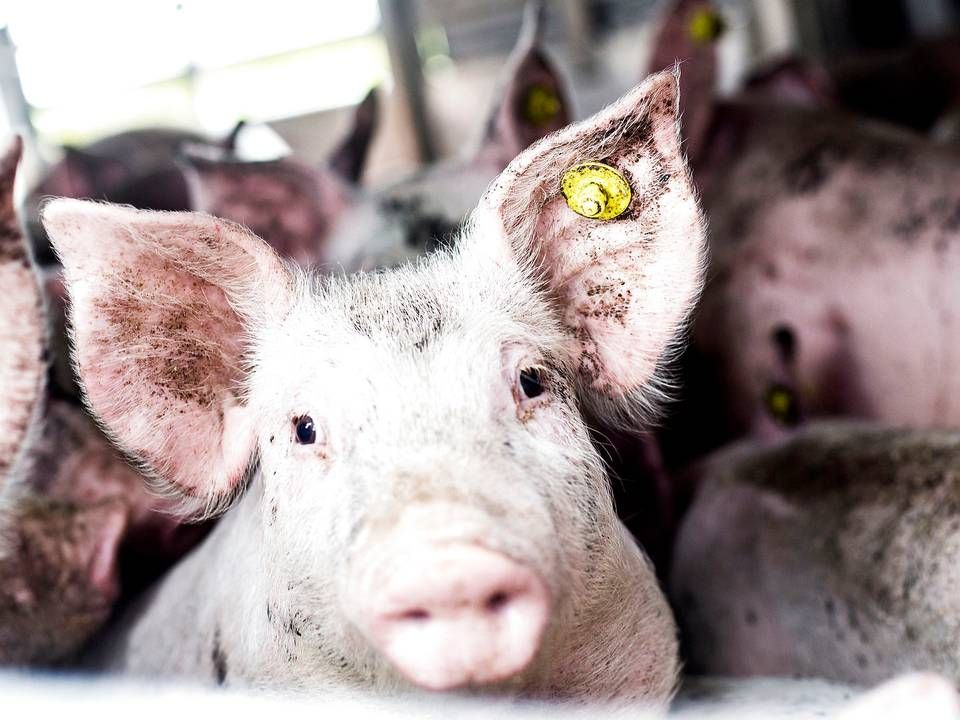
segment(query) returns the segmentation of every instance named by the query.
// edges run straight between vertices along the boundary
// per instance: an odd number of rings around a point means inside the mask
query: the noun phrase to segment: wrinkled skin
[[[350,276],[314,276],[290,270],[263,241],[236,225],[204,215],[141,212],[113,206],[62,200],[49,205],[44,220],[65,265],[79,373],[91,406],[117,443],[198,516],[230,508],[203,545],[175,568],[94,653],[93,661],[134,674],[173,675],[231,684],[319,691],[354,686],[381,690],[466,688],[544,697],[666,701],[677,679],[675,628],[650,566],[617,519],[602,462],[590,439],[583,413],[632,424],[656,401],[658,366],[671,349],[701,286],[702,224],[679,144],[676,78],[667,73],[652,77],[617,104],[521,153],[492,185],[456,247],[396,270]],[[590,220],[568,209],[558,182],[565,169],[595,157],[618,169],[633,187],[631,204],[616,220]]]
[[[700,469],[700,491],[679,535],[671,588],[683,627],[689,666],[695,671],[728,675],[771,675],[812,676],[863,684],[880,682],[905,671],[927,670],[960,682],[959,619],[956,591],[958,572],[953,552],[960,552],[960,508],[957,504],[960,461],[960,434],[944,430],[896,430],[844,424],[813,424],[790,439],[764,449],[747,442],[705,462]]]

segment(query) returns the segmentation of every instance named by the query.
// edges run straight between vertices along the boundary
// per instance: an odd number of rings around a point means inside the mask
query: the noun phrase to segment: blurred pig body
[[[960,509],[957,505],[960,458],[960,434],[944,430],[894,430],[837,423],[812,424],[790,439],[764,449],[751,442],[736,446],[703,463],[699,495],[684,522],[678,539],[671,588],[684,634],[691,671],[725,675],[770,675],[813,676],[862,684],[878,683],[905,671],[929,670],[960,682],[960,609],[957,597]]]
[[[955,279],[960,262],[960,154],[889,128],[822,113],[746,103],[721,105],[716,113],[722,129],[696,174],[711,225],[711,271],[693,335],[694,348],[719,370],[715,381],[724,389],[727,432],[775,436],[781,428],[815,417],[840,415],[881,420],[895,425],[946,426],[960,423],[960,344],[956,343],[960,288]]]
[[[43,303],[35,267],[13,210],[12,188],[21,148],[16,141],[0,163],[0,282],[5,290],[0,297],[0,664],[50,664],[68,659],[101,627],[110,614],[120,589],[118,565],[121,544],[145,552],[137,560],[137,574],[150,574],[144,566],[158,563],[187,549],[190,531],[178,531],[176,521],[159,512],[163,502],[147,494],[140,476],[123,461],[78,407],[48,398],[44,385],[47,368],[47,335]]]
[[[199,516],[232,506],[205,543],[161,582],[96,654],[99,663],[132,673],[181,675],[223,683],[319,690],[350,684],[383,690],[476,688],[546,697],[666,701],[677,680],[675,627],[650,565],[616,518],[604,466],[590,438],[583,412],[631,424],[657,401],[657,367],[670,350],[699,290],[703,247],[699,213],[678,142],[676,77],[655,75],[611,108],[523,152],[489,189],[457,245],[393,271],[349,276],[307,275],[282,264],[266,244],[242,228],[206,215],[151,213],[75,201],[56,201],[45,213],[46,226],[64,260],[79,373],[91,405],[119,445],[144,464],[159,485]],[[559,183],[566,172],[591,181],[585,206],[579,190]],[[627,201],[600,219],[598,191]]]
[[[666,20],[653,67],[685,58],[694,68],[684,81],[690,120],[684,128],[695,179],[710,226],[710,268],[685,365],[685,398],[664,436],[671,463],[682,462],[743,434],[769,439],[808,419],[839,416],[878,420],[895,425],[929,427],[960,423],[960,381],[954,371],[960,359],[956,328],[960,286],[953,280],[960,262],[960,155],[955,148],[940,145],[901,129],[828,110],[806,108],[748,94],[732,101],[718,101],[713,90],[717,49],[710,44],[694,44],[679,30],[705,2],[679,0]]]

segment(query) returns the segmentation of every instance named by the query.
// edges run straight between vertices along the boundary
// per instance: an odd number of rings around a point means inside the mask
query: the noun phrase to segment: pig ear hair
[[[37,277],[31,260],[29,247],[22,233],[14,207],[13,190],[17,168],[22,152],[22,143],[19,137],[14,137],[0,159],[0,409],[0,496],[4,495],[4,488],[20,475],[31,431],[37,428],[43,400],[46,374],[46,331],[42,307],[42,298]]]
[[[524,269],[547,289],[574,341],[572,358],[588,395],[604,405],[608,416],[619,406],[630,412],[652,410],[664,387],[656,372],[674,348],[701,289],[705,250],[703,221],[681,149],[678,124],[678,82],[675,73],[665,72],[652,76],[619,101],[586,121],[570,126],[525,151],[492,183],[474,218],[476,233],[485,243],[498,236]]]
[[[570,123],[572,112],[566,81],[542,47],[542,38],[545,21],[545,2],[527,2],[519,39],[508,61],[494,107],[488,120],[478,156],[482,160],[488,160],[502,170],[514,157],[536,141]]]
[[[328,163],[329,168],[343,179],[352,184],[358,184],[363,174],[364,166],[379,118],[379,101],[378,90],[374,86],[354,110],[350,132],[338,145],[330,155]]]
[[[91,202],[61,199],[50,202],[43,210],[43,222],[64,267],[65,282],[70,299],[70,319],[75,361],[88,405],[117,445],[139,463],[161,490],[182,498],[184,512],[203,517],[224,508],[240,489],[255,454],[253,419],[243,395],[252,335],[285,307],[291,292],[291,276],[270,247],[238,225],[200,214],[148,211]]]
[[[680,111],[682,119],[682,131],[686,151],[692,163],[696,163],[704,147],[713,115],[716,93],[718,55],[717,42],[725,28],[723,19],[710,0],[672,0],[659,22],[659,28],[654,40],[654,47],[648,70],[652,72],[665,71],[680,66]]]

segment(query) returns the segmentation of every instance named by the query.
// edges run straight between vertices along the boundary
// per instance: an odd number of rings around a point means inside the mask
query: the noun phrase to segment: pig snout
[[[426,544],[368,575],[365,590],[366,601],[356,617],[357,625],[375,647],[407,678],[418,685],[431,690],[447,690],[467,685],[480,685],[505,680],[522,672],[536,655],[549,616],[550,600],[547,585],[537,573],[502,554],[468,543]]]

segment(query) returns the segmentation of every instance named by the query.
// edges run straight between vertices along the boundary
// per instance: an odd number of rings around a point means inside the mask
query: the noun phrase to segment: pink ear
[[[671,72],[653,76],[615,104],[590,119],[567,128],[522,153],[491,186],[475,217],[477,232],[485,243],[493,233],[501,236],[521,262],[531,259],[561,305],[560,312],[577,344],[577,362],[587,381],[595,388],[614,397],[644,389],[687,318],[701,287],[704,249],[703,223],[679,141],[677,79]],[[570,208],[561,188],[567,171],[587,163],[603,163],[613,171],[595,180],[603,184],[616,174],[630,187],[631,198],[622,213],[610,219],[583,216]]]
[[[302,264],[321,264],[327,260],[327,240],[335,221],[349,206],[349,193],[331,172],[309,168],[288,159],[257,162],[237,162],[207,158],[194,154],[186,158],[186,169],[192,208],[242,224],[264,239],[280,253]]]
[[[46,335],[40,290],[27,245],[14,210],[13,189],[17,167],[23,147],[19,138],[15,138],[9,145],[0,162],[0,400],[0,490],[15,472],[20,463],[29,432],[35,426],[42,401],[46,366]]]
[[[541,39],[545,8],[545,4],[530,2],[526,8],[520,36],[507,64],[502,85],[499,89],[497,103],[487,124],[484,138],[476,160],[489,163],[499,170],[506,166],[514,157],[534,142],[565,126],[570,122],[571,108],[565,81],[541,46]]]
[[[681,90],[680,109],[686,151],[691,162],[696,164],[703,147],[712,117],[716,91],[717,65],[716,42],[723,30],[722,19],[710,0],[672,0],[661,20],[648,70],[654,72],[669,70],[680,64],[680,84]]]
[[[63,263],[78,373],[90,407],[118,444],[164,485],[184,496],[187,511],[209,513],[230,497],[242,479],[254,449],[253,420],[242,395],[249,334],[284,308],[290,292],[290,275],[267,245],[238,225],[200,214],[139,211],[124,207],[62,199],[51,202],[43,212],[44,225]]]

